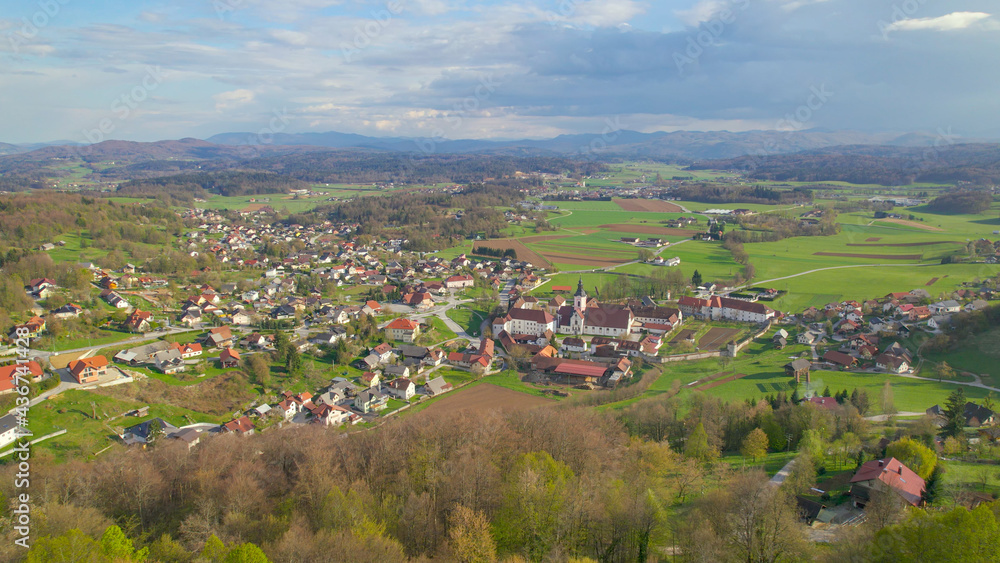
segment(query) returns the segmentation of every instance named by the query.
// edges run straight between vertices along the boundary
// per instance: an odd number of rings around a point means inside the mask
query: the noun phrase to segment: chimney
[[[878,463],[878,467],[883,467],[884,463],[883,460],[879,460]]]
[[[901,475],[902,475],[902,466],[901,464],[898,468],[898,474]]]

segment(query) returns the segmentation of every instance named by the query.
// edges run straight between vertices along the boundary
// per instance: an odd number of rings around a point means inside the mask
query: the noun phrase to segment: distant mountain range
[[[237,132],[217,134],[203,141],[189,138],[149,143],[110,141],[93,145],[87,153],[97,158],[112,156],[135,159],[186,158],[207,159],[244,157],[248,155],[295,153],[336,149],[362,149],[378,151],[436,154],[491,154],[517,156],[551,156],[624,159],[649,158],[687,164],[707,160],[730,159],[746,155],[768,155],[787,154],[847,145],[877,145],[907,147],[927,147],[942,143],[938,135],[927,133],[876,133],[816,130],[794,131],[703,132],[689,131],[645,133],[623,130],[607,133],[561,135],[555,138],[539,140],[436,140],[408,137],[374,137],[340,132],[275,134],[270,144],[258,144],[253,133]],[[33,153],[32,159],[67,156],[81,146],[75,142],[56,142],[19,145],[0,143],[0,156]],[[966,143],[979,140],[961,139]]]
[[[373,137],[335,132],[320,133],[274,134],[274,145],[338,148],[363,148],[388,151],[453,153],[457,154],[480,153],[599,158],[653,158],[687,163],[704,160],[733,158],[750,154],[785,154],[845,145],[932,146],[939,141],[937,135],[922,133],[895,134],[891,133],[874,134],[852,131],[834,131],[812,130],[792,132],[769,131],[727,132],[697,132],[689,131],[645,133],[624,130],[610,133],[562,135],[551,139],[498,141],[484,140],[435,140],[401,137]],[[250,133],[224,133],[207,138],[209,142],[226,145],[241,145],[256,137]]]
[[[323,133],[275,134],[272,144],[254,144],[255,135],[247,133],[226,133],[203,140],[191,138],[153,142],[107,141],[92,145],[17,145],[0,143],[0,191],[39,187],[68,176],[67,162],[80,161],[92,164],[87,180],[108,184],[185,174],[240,170],[292,175],[299,181],[404,181],[396,172],[421,161],[428,167],[421,177],[449,179],[444,170],[458,166],[468,176],[502,176],[511,165],[517,170],[551,168],[562,170],[583,166],[600,166],[601,161],[652,159],[706,169],[743,170],[749,177],[766,180],[818,182],[828,180],[896,185],[918,182],[1000,184],[1000,144],[959,140],[924,133],[892,134],[811,130],[798,132],[763,131],[642,133],[631,131],[597,134],[564,135],[546,140],[436,140],[398,137],[381,138],[334,132]],[[352,165],[379,172],[375,177],[343,175]]]

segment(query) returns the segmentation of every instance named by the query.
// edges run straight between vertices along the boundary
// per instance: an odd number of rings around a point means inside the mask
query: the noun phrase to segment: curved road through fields
[[[864,264],[860,265],[848,265],[815,269],[787,276],[767,280],[753,281],[751,285],[759,285],[794,278],[813,273],[832,270],[852,268],[875,267],[921,267],[937,265],[938,264]]]

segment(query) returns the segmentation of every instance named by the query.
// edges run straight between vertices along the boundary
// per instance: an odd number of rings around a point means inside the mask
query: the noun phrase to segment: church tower
[[[584,289],[581,276],[579,279],[578,284],[577,290],[574,296],[574,307],[581,309],[581,310],[586,309],[587,305],[587,295]]]

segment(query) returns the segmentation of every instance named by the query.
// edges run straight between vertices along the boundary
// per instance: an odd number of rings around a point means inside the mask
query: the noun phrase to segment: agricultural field
[[[424,409],[422,413],[429,414],[468,411],[482,413],[492,410],[526,410],[555,403],[554,400],[522,392],[487,382],[483,382],[465,387],[452,393],[447,394]]]

